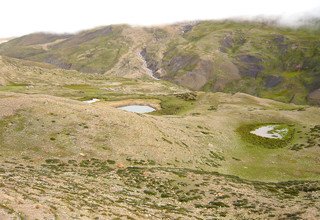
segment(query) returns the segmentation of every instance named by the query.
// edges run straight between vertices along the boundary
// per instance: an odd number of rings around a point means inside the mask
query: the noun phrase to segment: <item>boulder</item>
[[[278,85],[283,82],[283,78],[281,76],[269,75],[265,78],[265,87],[270,88],[272,88]]]
[[[308,100],[310,104],[320,105],[320,88],[312,92],[308,95]]]

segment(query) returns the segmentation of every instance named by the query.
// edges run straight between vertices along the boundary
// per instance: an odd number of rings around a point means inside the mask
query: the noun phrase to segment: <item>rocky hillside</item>
[[[144,63],[155,77],[171,81],[194,90],[232,92],[242,92],[257,96],[288,102],[300,104],[320,104],[320,50],[319,29],[315,26],[307,26],[296,29],[273,26],[263,23],[224,21],[202,21],[155,27],[108,26],[71,35],[34,34],[15,39],[0,46],[0,54],[17,58],[49,63],[60,68],[77,70],[90,73],[95,72],[110,75],[133,77],[140,77],[147,74],[142,67]]]
[[[155,79],[146,75],[146,69],[156,72],[155,76],[175,81],[182,71],[176,63],[193,64],[200,75],[201,69],[215,69],[215,64],[201,55],[173,56],[176,62],[159,58],[166,53],[166,42],[179,33],[181,26],[166,27],[166,35],[160,29],[124,28],[123,32],[132,39],[128,52],[123,54],[112,68],[104,74],[82,72],[57,68],[55,63],[45,63],[0,56],[0,219],[213,219],[320,219],[320,150],[320,108],[279,102],[242,93],[230,94],[215,92],[192,91],[169,81]],[[53,35],[54,41],[48,44],[47,35],[38,35],[43,44],[31,45],[28,39],[12,41],[5,45],[16,43],[16,48],[39,48],[49,54],[61,50],[57,47],[71,48],[82,38],[76,35],[60,37]],[[124,111],[116,107],[138,104],[152,106],[157,110],[149,114],[143,114]],[[254,132],[269,127],[278,127],[267,134],[280,138],[266,138]],[[179,71],[177,75],[166,73],[163,66],[166,61],[172,71]],[[238,82],[245,79],[239,72]],[[143,39],[148,40],[148,44],[140,45]],[[244,57],[253,61],[261,58]],[[151,36],[158,36],[157,41]]]

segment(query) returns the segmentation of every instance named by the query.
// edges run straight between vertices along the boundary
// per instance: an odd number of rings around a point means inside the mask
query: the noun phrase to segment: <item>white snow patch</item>
[[[276,139],[281,139],[288,133],[288,129],[286,128],[278,129],[276,128],[280,125],[266,125],[268,126],[263,126],[256,129],[250,132],[252,134],[254,134],[261,137]]]
[[[94,98],[91,100],[82,101],[85,103],[90,104],[100,101],[99,99]]]

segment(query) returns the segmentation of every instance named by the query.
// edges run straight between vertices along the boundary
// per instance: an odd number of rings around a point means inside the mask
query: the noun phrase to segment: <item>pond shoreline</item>
[[[280,125],[265,125],[267,126],[262,126],[256,129],[251,131],[250,133],[258,136],[261,137],[275,139],[283,139],[283,134],[285,133],[286,135],[288,131],[289,130],[285,128],[281,129],[277,129],[277,127]]]
[[[161,110],[161,104],[160,106],[161,101],[157,99],[129,99],[125,100],[113,101],[107,102],[107,105],[112,106],[110,107],[118,108],[127,106],[131,105],[148,106],[155,109],[156,111]]]
[[[156,109],[151,107],[147,105],[126,105],[128,106],[117,107],[117,109],[118,109],[130,112],[138,113],[142,114],[144,113],[148,113],[156,111]]]

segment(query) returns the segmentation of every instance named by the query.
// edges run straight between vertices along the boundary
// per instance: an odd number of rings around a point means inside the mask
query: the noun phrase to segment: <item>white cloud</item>
[[[125,23],[136,25],[149,25],[169,23],[188,20],[209,19],[215,19],[239,16],[251,17],[259,15],[270,16],[282,16],[289,20],[291,20],[297,16],[313,14],[320,15],[320,0],[314,0],[295,1],[285,0],[220,0],[218,1],[212,0],[118,0],[106,1],[108,0],[6,0],[1,0],[0,23],[0,37],[15,36],[29,33],[42,31],[55,32],[73,32],[98,26],[103,25]]]

